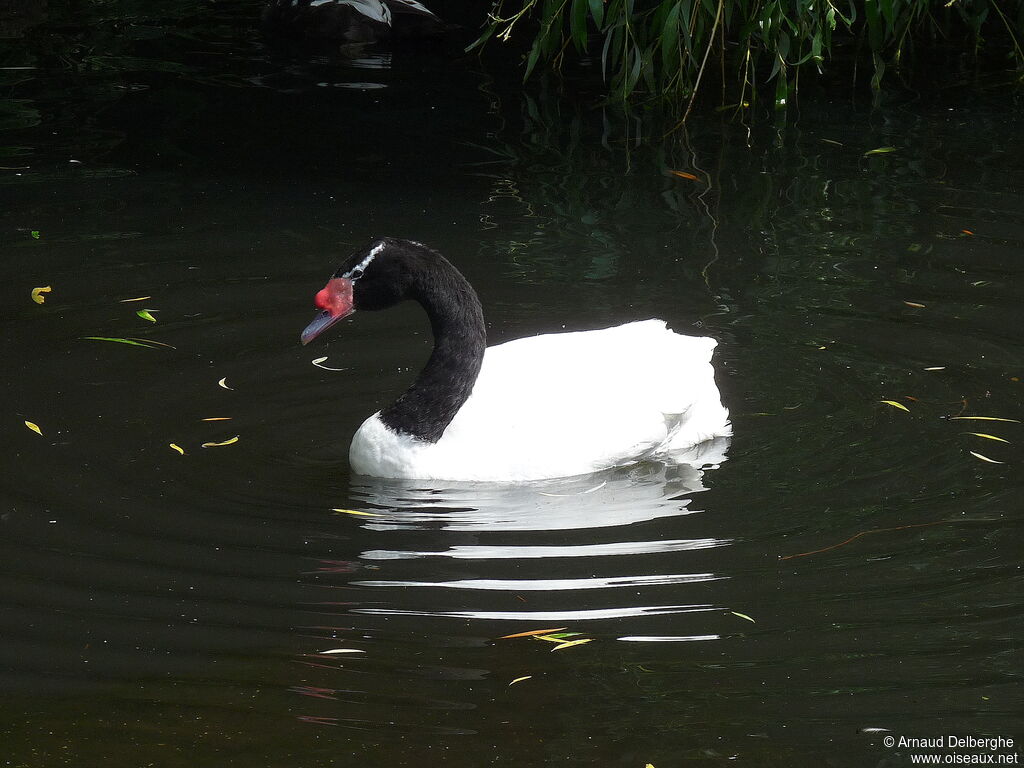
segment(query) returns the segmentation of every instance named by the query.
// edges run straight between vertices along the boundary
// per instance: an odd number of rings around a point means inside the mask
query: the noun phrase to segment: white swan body
[[[376,413],[364,422],[354,436],[350,450],[350,465],[356,473],[382,477],[511,482],[580,475],[649,458],[670,459],[672,454],[711,439],[731,434],[727,410],[722,406],[711,363],[714,339],[675,334],[660,320],[645,320],[608,329],[527,337],[488,348],[473,392],[435,444],[389,430]]]
[[[660,320],[641,321],[601,330],[550,334],[519,339],[484,349],[480,314],[479,375],[473,369],[466,395],[454,405],[444,401],[436,407],[452,411],[429,440],[411,433],[420,427],[395,428],[410,419],[399,412],[405,399],[414,400],[452,374],[432,357],[417,382],[397,403],[369,417],[356,432],[350,447],[350,465],[355,473],[382,477],[437,480],[518,482],[585,474],[646,459],[676,460],[701,466],[700,453],[687,450],[732,431],[715,382],[711,358],[717,343],[712,339],[675,334]],[[323,311],[303,335],[306,342],[360,305],[360,281],[367,280],[363,302],[373,309],[390,304],[374,298],[383,278],[367,279],[374,269],[396,273],[394,265],[374,266],[393,243],[424,248],[418,244],[385,240],[353,256],[317,298]],[[435,328],[435,356],[445,357],[445,338],[462,319],[445,325],[448,307],[470,299],[447,300],[448,284],[405,296],[422,301]],[[455,345],[443,362],[450,368],[459,366],[462,346]],[[439,255],[429,251],[461,280],[461,275]],[[341,291],[337,300],[326,298],[329,289]],[[468,336],[467,346],[478,341]]]

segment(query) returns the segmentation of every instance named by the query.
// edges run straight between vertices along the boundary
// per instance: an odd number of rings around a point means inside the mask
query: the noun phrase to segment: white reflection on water
[[[522,580],[496,579],[470,579],[432,582],[426,581],[388,581],[372,580],[354,581],[349,583],[356,586],[403,587],[426,587],[477,590],[556,591],[586,589],[599,589],[674,584],[709,581],[728,577],[705,574],[649,575],[617,577],[595,577],[583,579],[554,579]]]
[[[709,605],[660,605],[658,606],[627,606],[597,609],[514,611],[495,611],[483,610],[461,611],[428,611],[379,608],[354,608],[351,613],[370,614],[382,614],[390,616],[411,616],[505,620],[552,621],[559,622],[646,616],[655,615],[717,611],[722,608]]]
[[[391,530],[440,529],[454,531],[545,531],[590,529],[629,525],[688,514],[689,495],[705,490],[703,482],[704,472],[725,462],[728,438],[720,438],[697,446],[679,465],[645,464],[609,470],[601,474],[510,485],[471,483],[448,483],[443,487],[424,487],[423,483],[365,478],[353,482],[353,493],[375,515],[362,522],[364,529],[381,531]],[[542,557],[553,553],[540,552],[517,556]],[[712,541],[704,546],[714,546],[721,542]]]

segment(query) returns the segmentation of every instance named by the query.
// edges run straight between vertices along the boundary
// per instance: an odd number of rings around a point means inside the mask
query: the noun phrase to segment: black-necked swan
[[[271,33],[326,40],[336,40],[351,43],[369,43],[395,36],[404,37],[428,36],[440,33],[444,28],[442,21],[418,0],[270,0],[262,13],[262,22],[265,30]]]
[[[300,335],[304,345],[356,310],[382,310],[409,299],[419,302],[429,317],[435,344],[428,362],[405,394],[364,421],[351,440],[350,465],[357,474],[394,478],[513,482],[580,475],[649,458],[670,460],[673,453],[732,432],[715,383],[711,359],[716,343],[712,338],[677,335],[655,318],[604,329],[527,337],[487,348],[483,312],[475,291],[459,271],[439,253],[418,242],[382,237],[350,255],[315,298],[319,313]]]

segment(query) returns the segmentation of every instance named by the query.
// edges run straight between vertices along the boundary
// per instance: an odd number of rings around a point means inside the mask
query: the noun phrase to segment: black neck
[[[428,442],[437,442],[458,411],[469,397],[480,370],[486,345],[486,335],[481,305],[473,289],[468,282],[449,262],[438,255],[432,258],[416,271],[410,296],[422,305],[430,320],[435,344],[430,358],[410,388],[393,403],[381,410],[381,421],[391,429]]]

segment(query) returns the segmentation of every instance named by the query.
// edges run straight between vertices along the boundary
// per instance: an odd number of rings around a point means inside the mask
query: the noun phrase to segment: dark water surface
[[[3,251],[4,468],[0,517],[0,761],[9,766],[719,766],[910,766],[911,754],[992,754],[991,750],[886,748],[883,738],[1023,737],[1021,423],[946,419],[953,414],[1024,419],[1024,170],[1019,109],[998,81],[926,97],[894,96],[879,111],[817,93],[785,127],[748,129],[716,114],[668,140],[539,85],[523,96],[514,79],[447,51],[365,52],[360,59],[268,49],[251,27],[259,3],[152,3],[125,22],[127,3],[89,5],[75,16],[51,1],[50,13],[0,45],[0,245]],[[349,476],[346,445],[360,421],[401,391],[430,350],[429,327],[416,307],[358,316],[315,349],[297,345],[315,293],[348,250],[379,234],[414,237],[438,247],[463,269],[484,298],[491,340],[661,316],[678,330],[717,337],[719,382],[736,427],[727,462],[701,474],[653,465],[518,487],[389,482]],[[501,635],[560,626],[591,642],[552,651],[552,642]],[[135,337],[173,346],[146,348],[84,338]],[[52,285],[42,306],[29,293]]]

